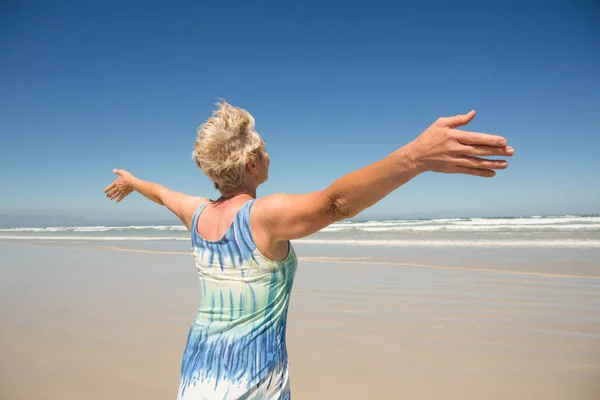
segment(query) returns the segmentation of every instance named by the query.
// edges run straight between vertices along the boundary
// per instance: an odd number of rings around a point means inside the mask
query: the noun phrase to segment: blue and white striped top
[[[273,261],[263,256],[256,247],[250,228],[250,210],[255,200],[251,200],[242,206],[224,236],[219,241],[208,241],[199,236],[196,229],[198,218],[207,204],[202,205],[195,213],[192,222],[192,249],[198,273],[201,292],[200,306],[190,330],[182,362],[178,400],[203,399],[290,399],[286,342],[286,325],[289,300],[298,260],[290,243],[288,256],[282,261]]]

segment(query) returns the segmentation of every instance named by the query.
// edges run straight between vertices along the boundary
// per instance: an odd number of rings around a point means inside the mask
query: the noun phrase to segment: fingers
[[[457,165],[469,168],[476,169],[488,170],[499,169],[505,169],[509,164],[504,160],[490,160],[477,157],[465,156],[457,160]]]
[[[116,190],[109,191],[111,192],[106,193],[106,197],[110,200],[112,200],[120,194],[120,191]]]
[[[126,194],[122,193],[121,193],[116,201],[116,203],[118,203],[123,200],[126,196]]]
[[[104,189],[104,193],[107,193],[111,191],[116,187],[116,183],[114,182],[108,186]]]
[[[123,170],[117,169],[113,169],[113,173],[114,173],[121,176],[124,172]]]
[[[473,132],[457,130],[453,129],[452,132],[460,143],[467,145],[493,146],[500,147],[504,147],[508,144],[505,138],[500,136],[488,134]]]
[[[488,178],[494,177],[496,175],[495,171],[488,169],[481,169],[471,168],[463,166],[458,165],[453,173],[457,173],[470,175]]]
[[[476,114],[475,110],[471,110],[468,114],[458,115],[451,117],[443,118],[439,118],[437,122],[442,125],[447,127],[454,128],[461,126],[467,125],[468,123],[472,121]]]
[[[109,200],[113,200],[119,196],[122,192],[122,191],[115,186],[117,185],[113,183],[106,188],[104,192],[105,192],[106,196]]]
[[[496,147],[492,146],[470,145],[464,145],[460,147],[460,151],[464,154],[471,156],[512,156],[514,153],[514,148],[510,147]]]

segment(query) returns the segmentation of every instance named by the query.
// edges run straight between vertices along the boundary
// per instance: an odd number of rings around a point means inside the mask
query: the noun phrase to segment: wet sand
[[[427,258],[406,251],[404,255],[356,250],[339,252],[317,247],[297,248],[301,257],[290,308],[287,334],[293,399],[357,399],[362,398],[409,399],[600,399],[600,264],[593,265],[593,253],[579,259],[563,260],[559,266],[540,262],[534,256],[506,258],[513,261],[481,263],[489,254],[469,258],[452,249]],[[198,306],[197,282],[191,256],[185,249],[150,245],[144,248],[112,243],[0,242],[0,399],[175,399],[178,386],[180,361],[189,327]]]

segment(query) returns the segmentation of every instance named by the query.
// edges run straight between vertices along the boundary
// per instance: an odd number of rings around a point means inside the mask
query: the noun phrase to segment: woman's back
[[[288,306],[297,260],[291,244],[286,258],[281,261],[273,261],[263,256],[256,246],[250,227],[250,212],[254,199],[242,205],[224,235],[218,240],[208,240],[199,235],[197,230],[198,220],[206,205],[202,205],[196,212],[192,220],[192,248],[200,282],[201,302],[190,331],[182,363],[179,398],[235,398],[286,399],[289,395],[288,367],[285,334]]]

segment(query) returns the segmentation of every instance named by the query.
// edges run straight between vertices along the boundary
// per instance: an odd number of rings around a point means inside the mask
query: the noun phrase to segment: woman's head
[[[263,141],[255,130],[255,121],[251,114],[245,110],[234,107],[222,100],[218,105],[219,107],[207,121],[199,128],[192,155],[195,162],[200,168],[215,184],[215,188],[223,194],[230,192],[241,186],[244,182],[257,186],[267,180],[268,174],[269,158]]]

